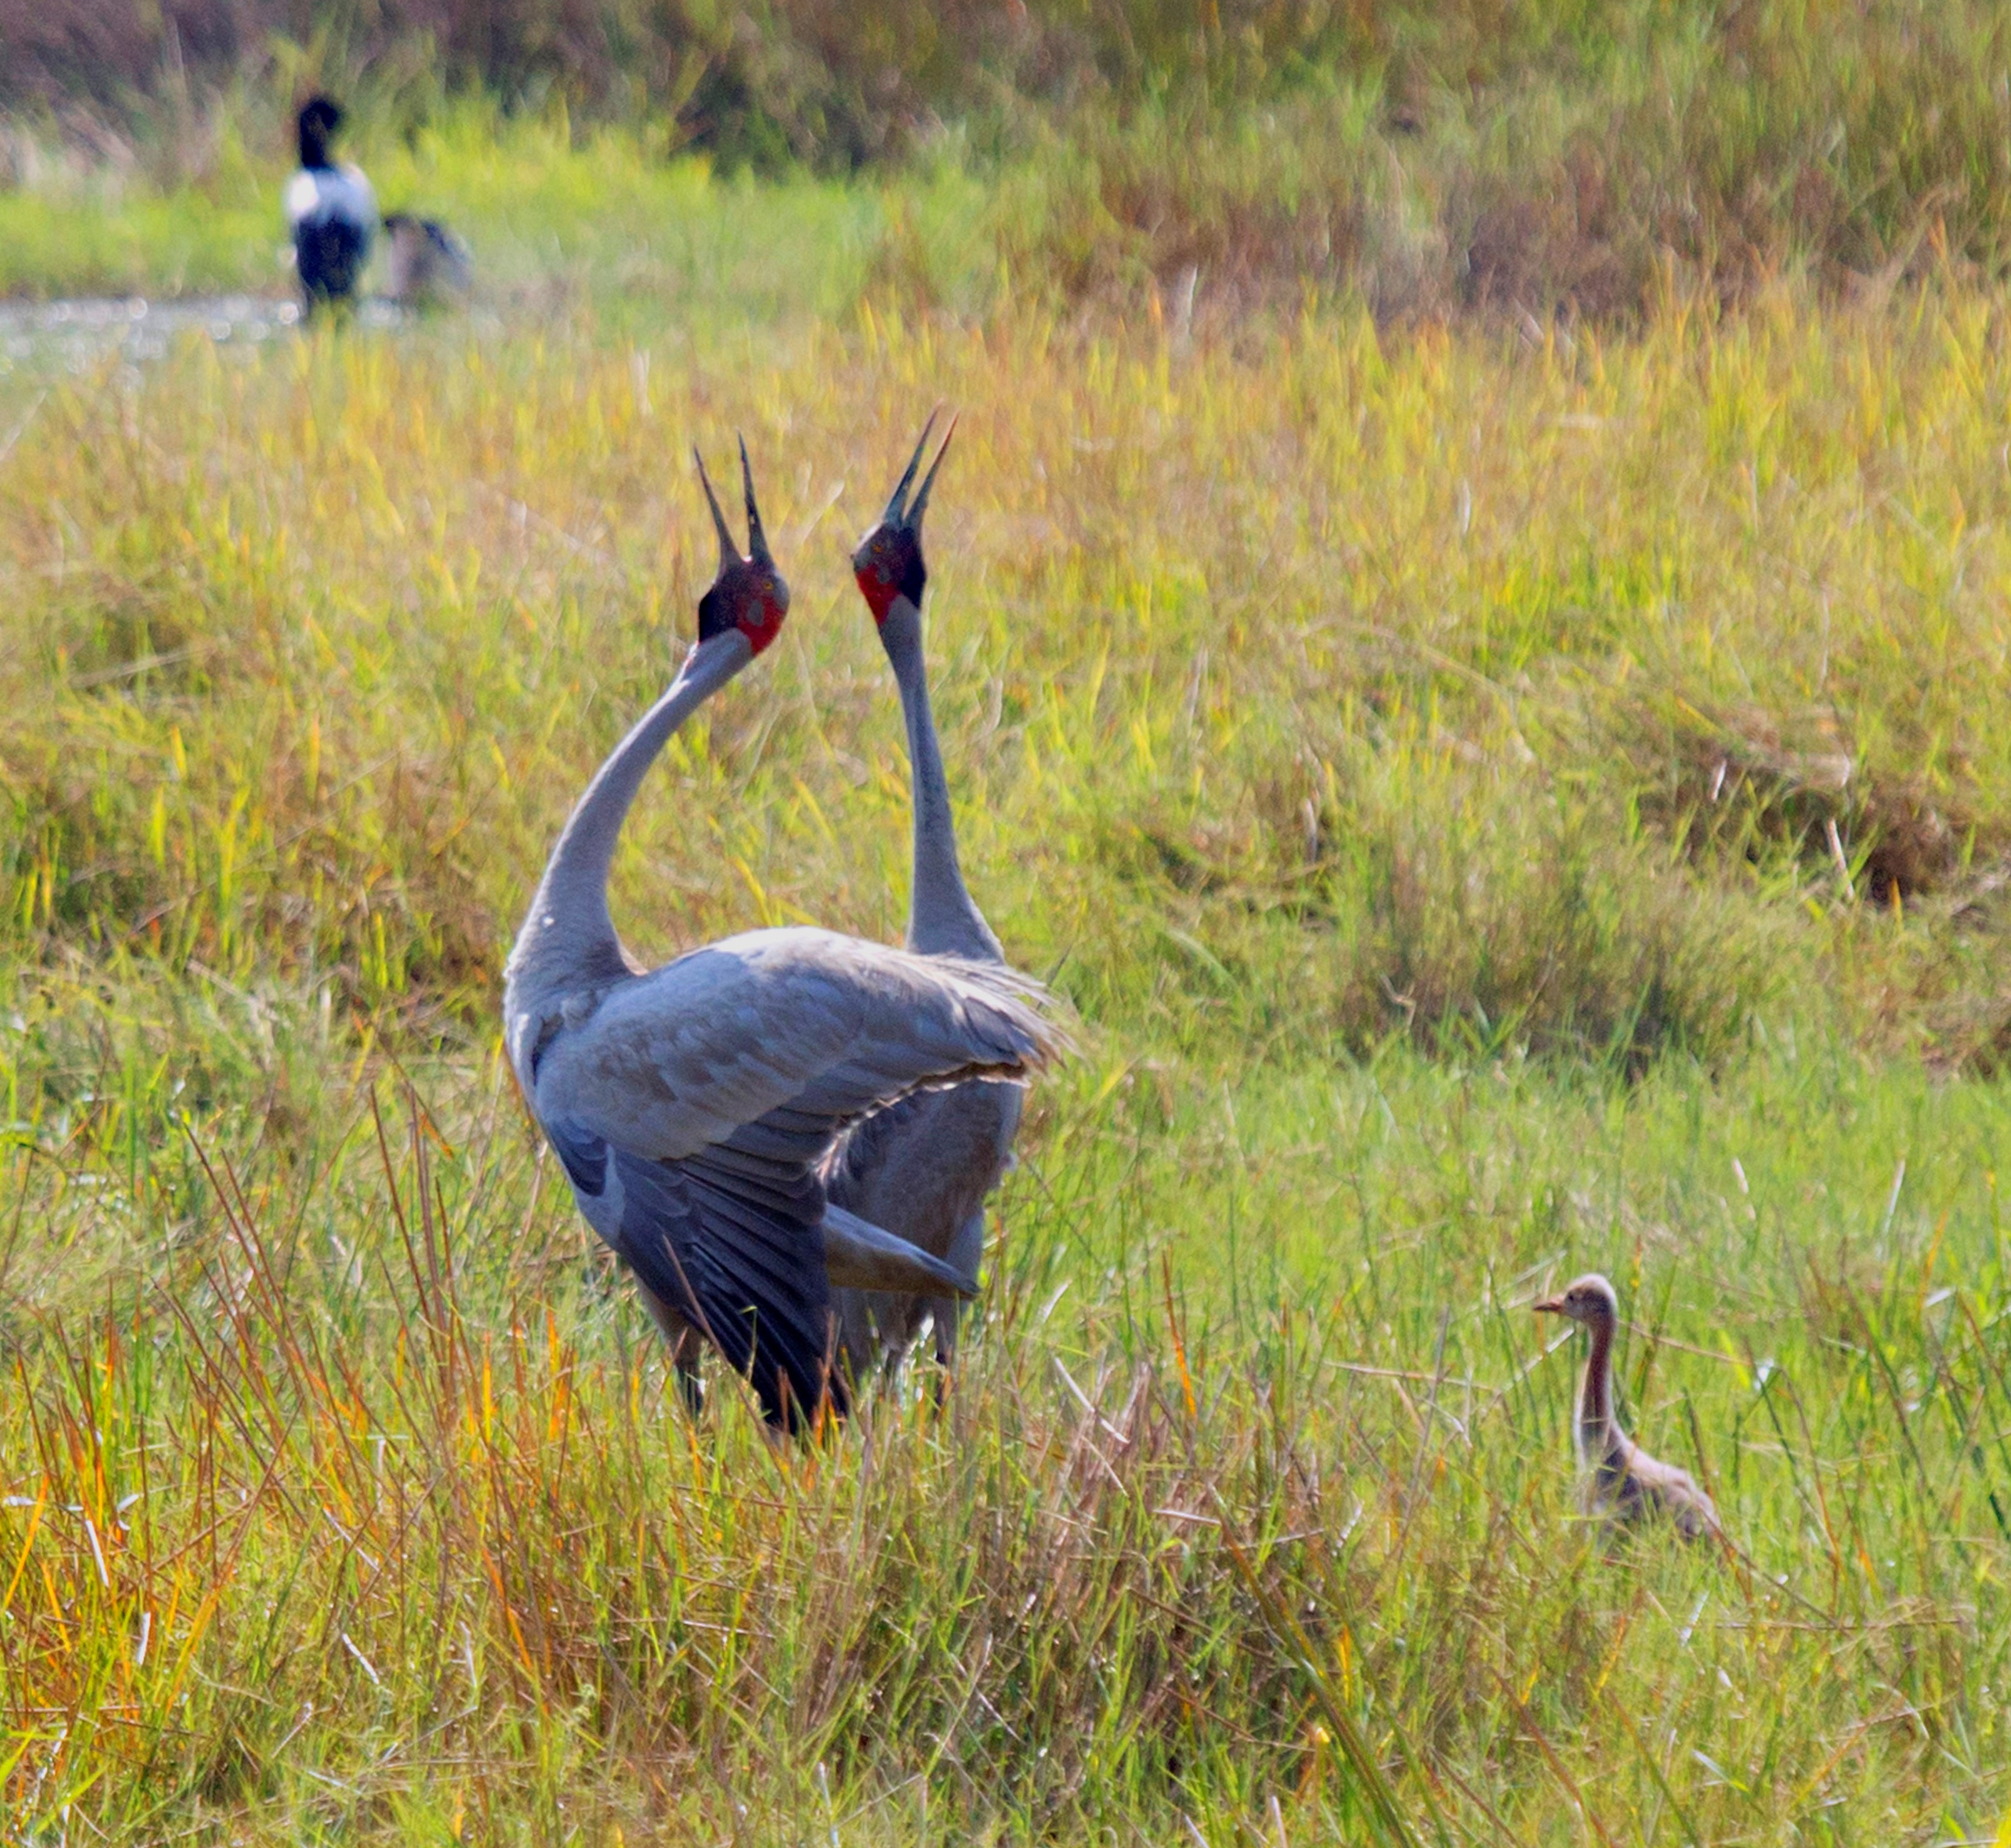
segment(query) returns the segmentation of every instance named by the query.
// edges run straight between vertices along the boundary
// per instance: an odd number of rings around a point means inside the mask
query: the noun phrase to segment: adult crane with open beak
[[[974,1279],[828,1200],[822,1173],[833,1143],[860,1120],[924,1088],[980,1076],[1021,1081],[1060,1046],[1032,983],[1000,966],[911,952],[813,928],[755,930],[695,949],[652,971],[625,952],[607,909],[607,878],[621,827],[649,767],[679,726],[774,642],[787,615],[789,594],[766,542],[742,444],[749,549],[740,554],[699,464],[720,544],[720,569],[698,606],[698,638],[671,685],[604,760],[560,835],[508,960],[503,1012],[508,1053],[533,1116],[562,1163],[582,1216],[634,1273],[652,1311],[687,1362],[693,1337],[710,1343],[751,1383],[771,1423],[793,1429],[847,1406],[830,1313],[831,1286],[969,1294]]]

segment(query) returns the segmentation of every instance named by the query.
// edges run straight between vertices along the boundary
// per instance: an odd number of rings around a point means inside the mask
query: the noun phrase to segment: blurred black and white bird
[[[344,119],[340,108],[326,96],[315,95],[301,108],[297,121],[301,166],[287,182],[283,200],[304,304],[310,315],[320,306],[353,301],[378,228],[376,198],[367,178],[354,165],[333,161],[329,141]]]

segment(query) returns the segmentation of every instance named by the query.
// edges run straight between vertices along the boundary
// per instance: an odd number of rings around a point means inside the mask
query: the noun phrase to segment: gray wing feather
[[[732,938],[610,990],[589,1017],[559,1031],[538,1064],[533,1102],[591,1220],[653,1294],[711,1337],[731,1366],[749,1375],[771,1420],[794,1423],[827,1396],[842,1411],[843,1390],[829,1368],[829,1291],[821,1230],[827,1202],[822,1171],[835,1138],[849,1125],[907,1095],[983,1074],[1016,1080],[1044,1063],[1066,1042],[1038,1009],[1038,987],[1005,969],[900,951],[814,930],[788,930]]]
[[[668,1159],[691,1155],[787,1105],[803,1116],[849,1120],[918,1088],[978,1074],[1014,1077],[1032,1071],[1062,1048],[1062,1037],[1038,1011],[1038,986],[1008,970],[907,952],[807,928],[753,933],[708,947],[610,992],[592,1017],[560,1035],[544,1056],[536,1081],[538,1098],[627,1148]]]
[[[824,1207],[824,1191],[813,1176],[773,1176],[751,1187],[722,1150],[679,1162],[653,1161],[561,1124],[546,1131],[597,1230],[650,1291],[710,1338],[731,1368],[749,1378],[769,1421],[794,1428],[827,1396],[842,1413],[845,1395],[828,1366],[828,1294],[820,1225]]]

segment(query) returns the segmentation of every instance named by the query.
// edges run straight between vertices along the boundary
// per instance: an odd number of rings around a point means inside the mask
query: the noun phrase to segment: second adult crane
[[[913,868],[906,948],[1003,970],[1002,948],[970,895],[961,871],[947,782],[929,695],[921,607],[927,575],[921,546],[923,519],[934,482],[955,431],[953,422],[911,503],[908,499],[934,426],[933,412],[881,519],[855,549],[852,567],[897,682],[908,737],[913,813]],[[979,1079],[915,1095],[857,1125],[834,1152],[827,1181],[831,1200],[944,1260],[959,1274],[975,1277],[984,1244],[985,1202],[1009,1164],[1023,1106],[1022,1086]],[[906,1353],[930,1319],[939,1359],[954,1355],[959,1305],[946,1294],[888,1295],[841,1290],[835,1297],[845,1361],[856,1377]]]

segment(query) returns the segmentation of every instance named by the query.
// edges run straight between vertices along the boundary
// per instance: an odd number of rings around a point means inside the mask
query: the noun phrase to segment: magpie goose
[[[354,164],[333,162],[329,151],[329,138],[343,122],[343,112],[332,100],[317,94],[300,110],[297,123],[301,167],[287,182],[283,198],[304,299],[308,312],[323,304],[347,304],[354,300],[378,223],[376,200],[368,180]]]

